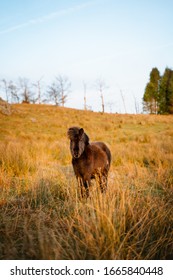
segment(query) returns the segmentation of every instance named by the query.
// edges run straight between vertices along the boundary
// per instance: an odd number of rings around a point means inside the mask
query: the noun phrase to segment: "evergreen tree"
[[[160,75],[159,71],[157,68],[153,68],[150,74],[150,79],[146,86],[143,98],[143,107],[144,111],[148,112],[152,114],[157,114],[158,112],[159,91]]]
[[[166,68],[164,73],[161,79],[160,85],[159,98],[159,113],[162,114],[173,114],[173,70]]]

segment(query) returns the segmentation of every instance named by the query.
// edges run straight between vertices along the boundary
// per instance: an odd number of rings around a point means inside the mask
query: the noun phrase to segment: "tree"
[[[18,93],[18,89],[16,85],[16,84],[13,83],[13,81],[10,81],[8,87],[10,92],[11,98],[11,103],[14,103],[12,102],[16,103],[17,102],[18,104],[20,99]]]
[[[59,90],[60,98],[60,104],[64,107],[65,104],[67,100],[67,97],[71,87],[71,83],[68,78],[69,77],[58,75],[60,76],[56,77],[57,89]]]
[[[59,87],[57,87],[57,83],[53,82],[52,83],[49,87],[48,85],[48,89],[47,93],[48,91],[48,96],[51,102],[52,100],[53,102],[56,106],[60,106],[59,105],[60,96]]]
[[[42,89],[41,85],[41,81],[43,78],[42,76],[40,79],[36,81],[33,85],[36,89],[37,93],[36,102],[38,102],[38,104],[41,104],[41,98],[42,92],[41,87]]]
[[[139,114],[140,111],[139,106],[139,102],[138,104],[137,99],[135,95],[133,95],[134,101],[135,110],[136,114]]]
[[[143,107],[144,111],[148,112],[151,114],[157,114],[158,112],[159,91],[160,78],[160,74],[158,69],[154,67],[150,73],[150,80],[147,84],[145,90],[143,98]]]
[[[120,88],[120,92],[123,103],[125,114],[127,113],[125,101],[124,95],[121,89]]]
[[[99,79],[96,81],[96,87],[99,92],[101,100],[102,112],[103,114],[105,111],[104,96],[104,94],[103,96],[104,91],[107,87],[104,81],[105,80]]]
[[[18,89],[16,85],[13,81],[7,81],[6,79],[2,79],[1,81],[2,85],[1,87],[3,91],[5,96],[6,96],[6,101],[11,103],[15,103],[16,101],[18,104],[20,99],[18,93]]]
[[[4,92],[6,97],[6,101],[9,102],[9,82],[5,79],[3,79],[1,80],[2,84],[2,88]]]
[[[65,102],[66,104],[68,94],[70,90],[71,84],[69,80],[66,76],[62,76],[60,75],[54,78],[56,79],[52,82],[52,83],[48,88],[48,93],[49,99],[53,101],[54,102],[56,106],[62,105],[64,108]]]
[[[33,92],[31,90],[31,86],[28,79],[26,78],[19,78],[19,80],[20,94],[22,98],[22,102],[25,103],[30,103],[32,100],[33,96]]]
[[[162,114],[173,114],[173,70],[166,68],[164,73],[161,79],[160,84],[159,101],[159,113]]]
[[[84,82],[83,82],[84,96],[84,110],[87,110],[86,97],[87,84]]]

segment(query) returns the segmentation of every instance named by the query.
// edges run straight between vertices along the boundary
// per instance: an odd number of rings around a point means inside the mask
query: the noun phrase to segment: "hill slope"
[[[0,196],[0,242],[0,259],[6,259],[158,259],[168,259],[173,257],[173,166],[173,116],[167,116],[102,114],[44,105],[23,105],[13,105],[13,113],[9,115],[0,114],[0,185],[2,189]],[[68,127],[76,125],[84,128],[92,141],[100,140],[106,142],[112,151],[112,164],[109,176],[109,186],[107,192],[103,197],[98,189],[97,183],[93,182],[90,200],[81,200],[71,165],[71,156],[69,150],[69,142],[66,135]]]

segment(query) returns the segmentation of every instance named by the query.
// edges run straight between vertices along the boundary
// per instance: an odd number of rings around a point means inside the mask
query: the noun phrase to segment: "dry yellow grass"
[[[169,259],[173,258],[173,120],[173,116],[126,115],[94,113],[43,105],[14,105],[13,115],[6,116],[0,113],[0,259]],[[97,182],[93,182],[91,197],[86,200],[81,200],[72,168],[68,140],[66,136],[67,128],[73,125],[82,126],[87,132],[91,140],[102,140],[108,144],[112,152],[112,163],[109,175],[109,186],[106,194],[102,195],[98,189]]]

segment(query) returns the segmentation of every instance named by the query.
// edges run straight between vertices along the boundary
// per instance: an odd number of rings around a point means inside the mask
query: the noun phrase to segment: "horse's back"
[[[107,145],[103,142],[92,142],[91,145],[94,145],[98,147],[103,151],[106,153],[108,159],[109,165],[110,167],[111,159],[111,154],[110,150]]]

